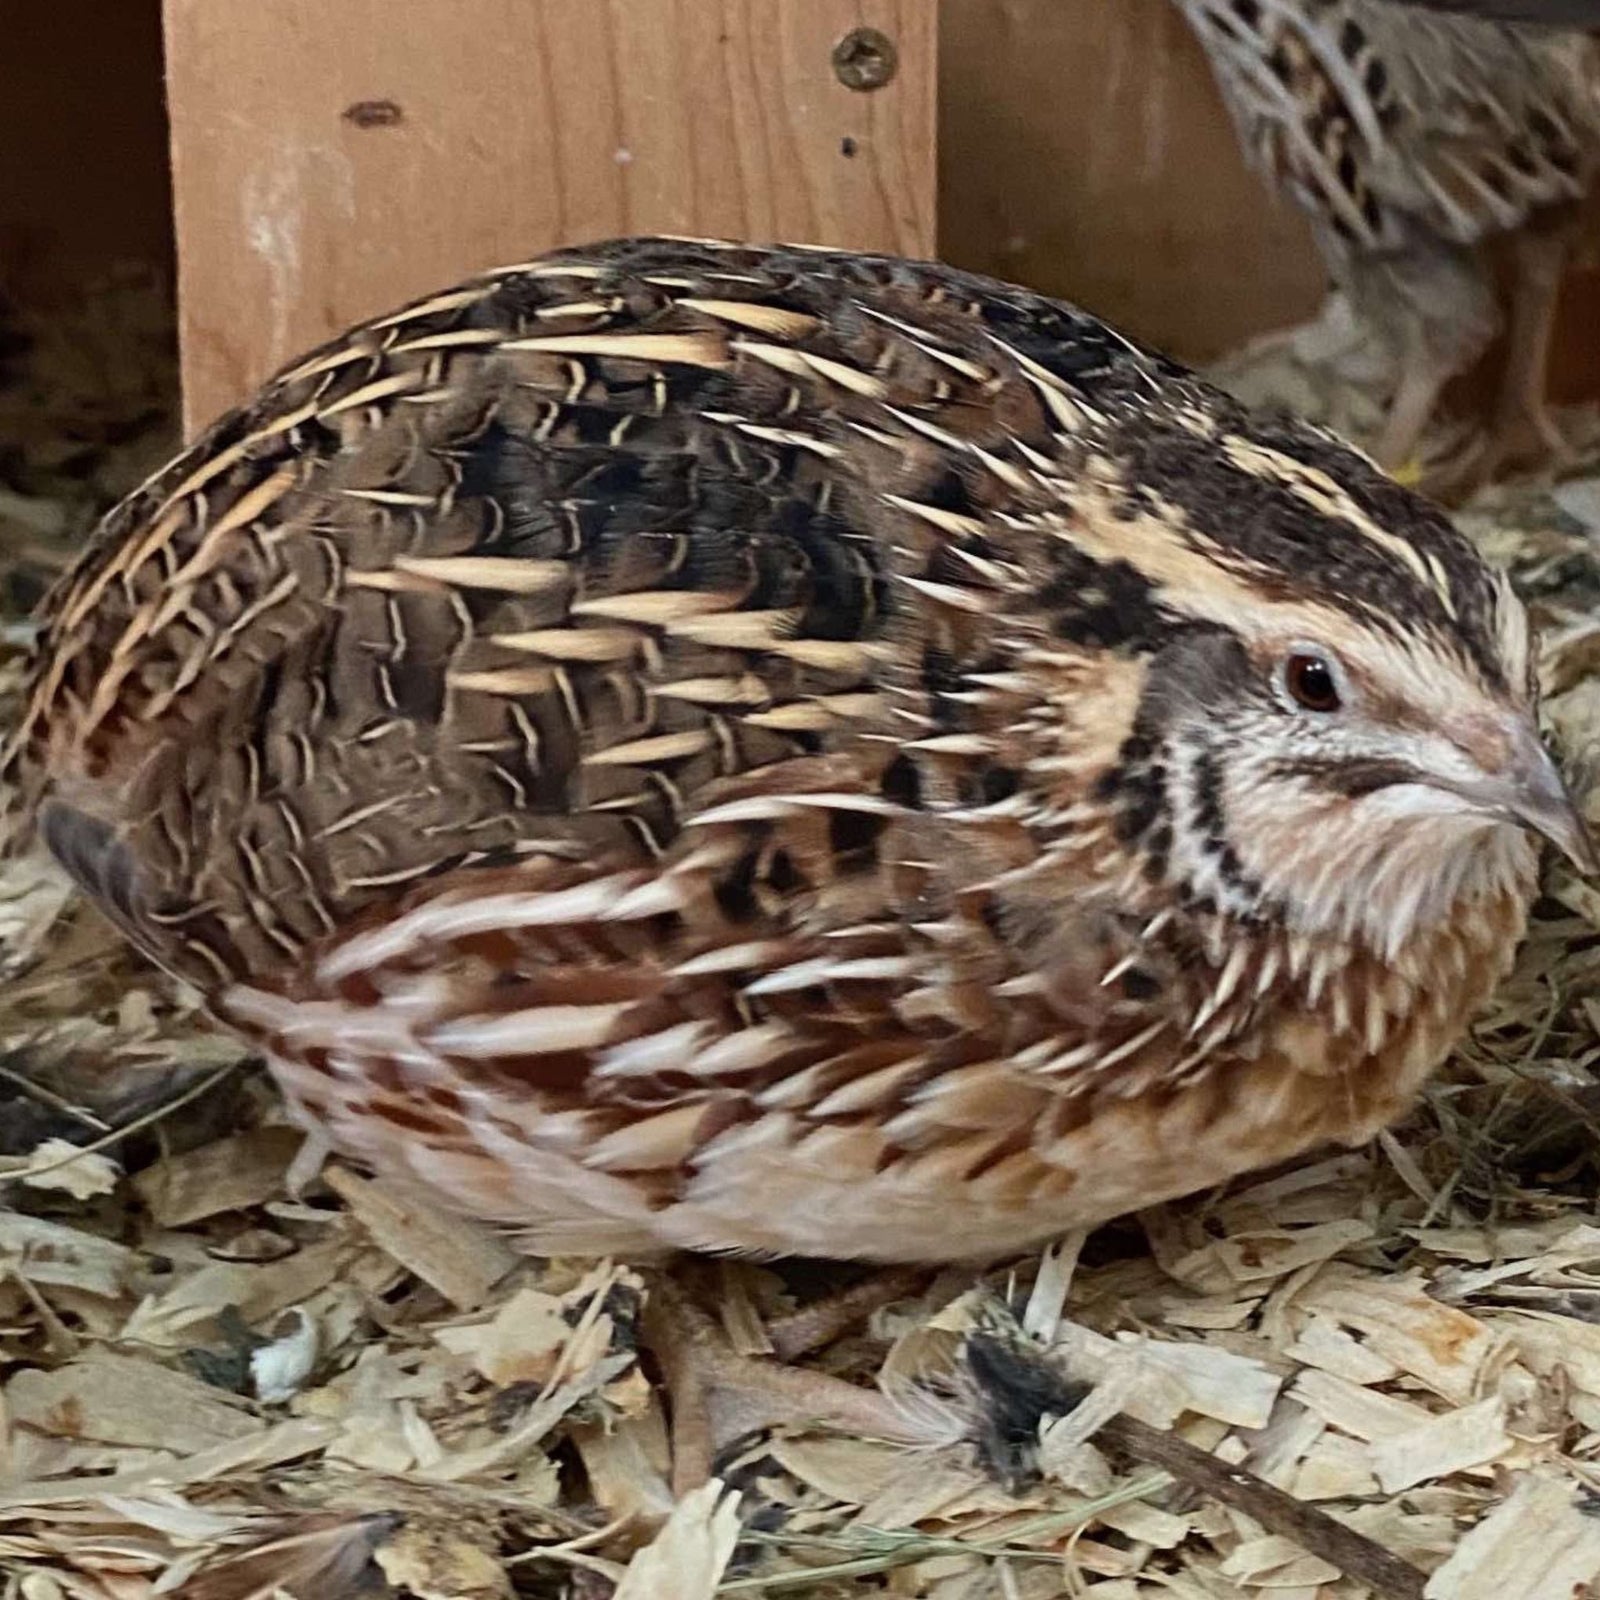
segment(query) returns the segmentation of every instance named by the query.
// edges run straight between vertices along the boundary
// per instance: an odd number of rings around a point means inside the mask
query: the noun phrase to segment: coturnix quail
[[[785,1252],[893,1263],[992,1257],[1334,1141],[1363,1141],[1406,1109],[1510,961],[1536,881],[1538,833],[1592,866],[1588,837],[1536,732],[1531,647],[1520,603],[1443,516],[1327,435],[1253,417],[1184,370],[1068,305],[936,265],[818,250],[638,239],[565,252],[473,280],[361,327],[282,373],[116,511],[47,605],[30,703],[9,748],[9,775],[46,845],[135,943],[259,1043],[298,1116],[345,1151],[555,1252]]]

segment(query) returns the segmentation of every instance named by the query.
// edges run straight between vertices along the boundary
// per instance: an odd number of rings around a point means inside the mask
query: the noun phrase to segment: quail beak
[[[1586,823],[1577,808],[1555,762],[1531,726],[1519,725],[1513,737],[1513,753],[1502,777],[1495,783],[1499,803],[1495,808],[1510,819],[1535,832],[1559,849],[1579,873],[1587,877],[1600,874],[1600,853]]]

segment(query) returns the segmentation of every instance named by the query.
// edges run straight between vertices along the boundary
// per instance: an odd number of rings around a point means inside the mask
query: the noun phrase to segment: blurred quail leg
[[[1515,238],[1516,269],[1506,361],[1500,384],[1485,457],[1485,476],[1511,465],[1560,465],[1569,457],[1570,447],[1551,415],[1546,398],[1549,363],[1563,271],[1573,231],[1570,221],[1548,229],[1529,228]]]
[[[1373,451],[1374,457],[1385,470],[1394,473],[1414,462],[1424,433],[1436,407],[1440,393],[1451,374],[1449,366],[1429,351],[1422,333],[1416,332],[1410,339],[1402,361],[1400,377],[1381,433]]]

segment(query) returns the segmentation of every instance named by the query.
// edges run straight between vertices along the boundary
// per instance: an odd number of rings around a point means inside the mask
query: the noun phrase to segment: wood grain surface
[[[1299,209],[1275,199],[1247,163],[1200,46],[1172,0],[945,0],[940,65],[940,249],[947,260],[1074,300],[1122,328],[1191,361],[1207,362],[1260,333],[1299,322],[1320,303],[1327,275]]]
[[[257,0],[249,4],[164,0],[186,421],[192,431],[304,349],[351,323],[474,271],[525,258],[557,244],[646,231],[788,239],[929,255],[935,248],[936,0]],[[894,73],[880,88],[848,88],[834,67],[835,46],[860,27],[876,28],[894,45]]]

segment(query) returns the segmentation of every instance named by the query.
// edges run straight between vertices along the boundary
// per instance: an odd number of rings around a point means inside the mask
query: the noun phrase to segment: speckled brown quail
[[[1412,462],[1446,380],[1474,365],[1500,329],[1502,318],[1486,241],[1509,235],[1515,267],[1508,350],[1488,436],[1470,455],[1446,464],[1429,486],[1456,490],[1508,464],[1561,457],[1565,445],[1545,406],[1547,367],[1562,269],[1581,201],[1600,165],[1600,43],[1586,34],[1432,11],[1390,0],[1176,0],[1205,47],[1248,153],[1267,177],[1302,205],[1331,272],[1362,318],[1397,352],[1400,376],[1375,453],[1391,469]]]
[[[260,1045],[298,1116],[339,1148],[555,1252],[738,1251],[919,1263],[994,1256],[1332,1141],[1363,1141],[1406,1108],[1509,962],[1536,879],[1538,832],[1590,866],[1589,841],[1535,729],[1533,665],[1523,609],[1447,519],[1334,440],[1295,423],[1258,421],[1188,373],[1070,306],[936,265],[807,249],[637,239],[565,252],[473,280],[358,328],[279,375],[119,509],[47,605],[32,694],[7,769],[42,840],[133,941]]]

